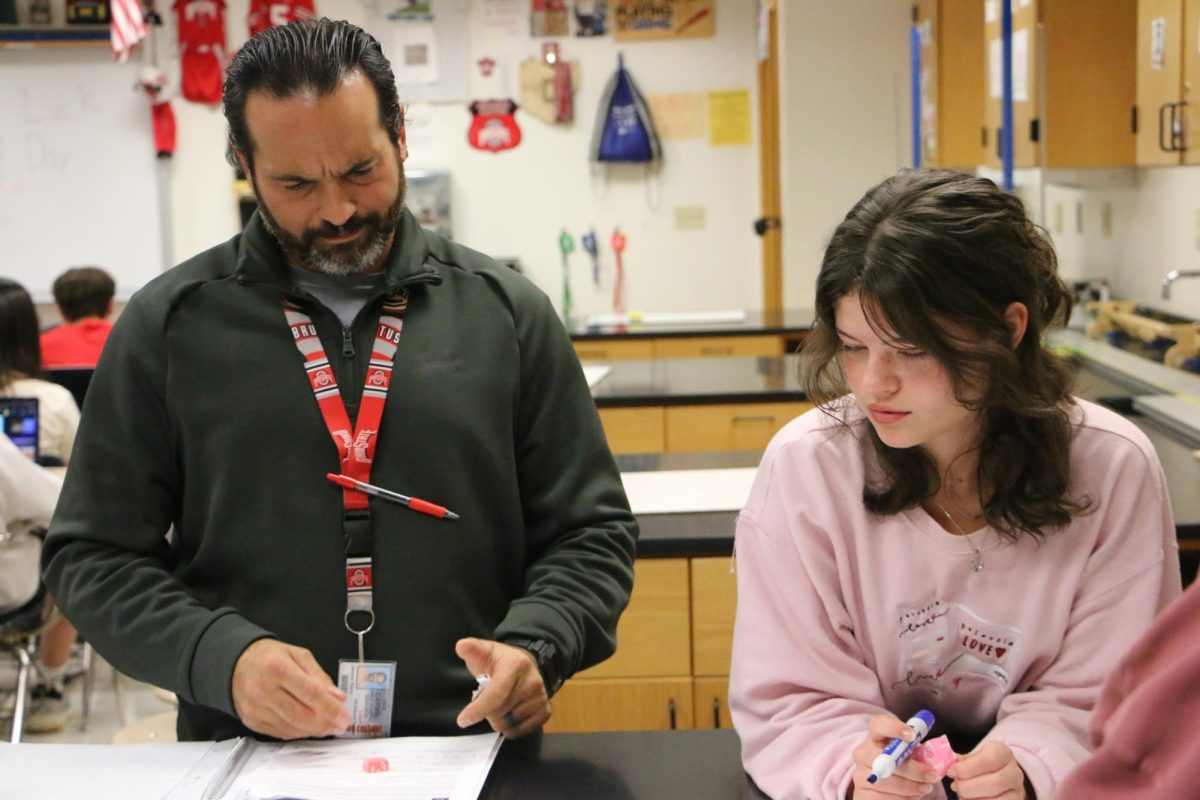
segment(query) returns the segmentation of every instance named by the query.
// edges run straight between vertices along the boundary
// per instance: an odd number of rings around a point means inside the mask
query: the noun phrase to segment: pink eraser
[[[944,777],[957,758],[946,736],[944,735],[925,742],[915,747],[912,755],[913,759],[934,768],[940,777]]]
[[[386,758],[382,757],[368,757],[363,760],[363,771],[367,773],[385,772],[389,770],[389,764]]]

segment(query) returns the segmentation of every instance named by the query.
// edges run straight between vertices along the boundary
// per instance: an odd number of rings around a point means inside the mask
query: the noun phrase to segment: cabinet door
[[[1163,144],[1170,144],[1169,130],[1163,130],[1161,126],[1169,124],[1169,111],[1164,110],[1168,104],[1179,102],[1182,76],[1183,0],[1138,0],[1137,78],[1137,164],[1142,165],[1172,165],[1181,163],[1180,153],[1164,149]]]
[[[1133,0],[1042,0],[1041,17],[1044,42],[1042,47],[1044,83],[1042,133],[1044,140],[1044,167],[1088,168],[1134,165],[1136,156],[1136,138],[1132,127],[1131,110],[1136,102],[1136,45],[1137,9]]]
[[[619,340],[609,341],[597,340],[575,341],[573,345],[578,357],[581,361],[603,361],[641,359],[648,359],[653,358],[653,342],[649,339],[640,339],[636,340]]]
[[[550,733],[690,729],[694,727],[692,679],[686,677],[664,679],[612,679],[604,680],[570,679],[552,700],[553,714],[544,729]]]
[[[958,0],[940,0],[937,19],[934,25],[937,54],[936,118],[937,122],[937,159],[928,163],[971,170],[983,162],[984,148],[981,132],[984,125],[984,112],[986,92],[986,64],[980,46],[984,29],[984,8],[981,3]]]
[[[697,678],[694,682],[694,699],[695,729],[732,728],[728,705],[728,693],[729,683],[727,678]]]
[[[1038,24],[1040,0],[1011,1],[1012,13],[1012,69],[1014,134],[1013,139],[1014,166],[1020,168],[1038,166],[1040,156],[1041,122],[1038,118],[1039,96]],[[986,118],[988,127],[986,162],[989,166],[1000,167],[1000,128],[1002,124],[1003,74],[1001,10],[1001,0],[985,0],[985,61],[988,70]]]
[[[1185,9],[1183,72],[1183,88],[1182,99],[1187,103],[1185,107],[1186,115],[1184,127],[1185,145],[1184,161],[1188,164],[1200,164],[1200,0],[1185,0]]]
[[[723,404],[700,406],[671,406],[666,408],[666,452],[682,452],[756,450],[764,449],[774,434],[790,420],[812,407],[810,403],[795,402],[791,403],[765,403]]]
[[[637,408],[599,408],[599,414],[610,450],[615,454],[660,453],[665,451],[665,429],[664,412],[661,407],[641,407]]]
[[[691,562],[692,584],[692,616],[693,674],[697,676],[727,676],[729,671],[733,628],[736,605],[736,575],[731,572],[732,559],[725,557],[693,558]],[[703,714],[703,708],[697,705],[698,713]]]
[[[781,336],[763,335],[759,336],[725,336],[660,338],[655,341],[654,352],[656,358],[693,358],[751,356],[779,356],[784,354],[784,345]]]
[[[686,676],[691,674],[691,645],[689,623],[689,576],[687,559],[638,559],[635,563],[635,581],[630,603],[617,625],[617,653],[605,662],[577,674],[584,678],[651,677]]]

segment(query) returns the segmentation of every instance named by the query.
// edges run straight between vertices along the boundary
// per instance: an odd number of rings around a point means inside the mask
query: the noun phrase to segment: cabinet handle
[[[701,353],[705,355],[719,355],[730,354],[734,351],[732,345],[726,345],[722,346],[701,346]]]
[[[714,729],[718,729],[721,727],[720,714],[720,698],[714,698],[712,703],[713,717],[713,725]]]
[[[775,419],[774,415],[736,415],[732,418],[733,424],[759,422],[774,423]]]
[[[1182,115],[1183,109],[1186,105],[1185,100],[1172,104],[1171,117],[1171,141],[1173,151],[1182,152],[1185,150],[1183,119]]]
[[[677,730],[676,709],[676,704],[673,698],[668,699],[669,726],[671,730]]]
[[[1166,143],[1165,136],[1167,132],[1168,126],[1166,122],[1166,116],[1169,109],[1173,112],[1174,103],[1165,103],[1160,106],[1159,113],[1159,124],[1158,137],[1160,149],[1165,152],[1172,152],[1173,148]]]

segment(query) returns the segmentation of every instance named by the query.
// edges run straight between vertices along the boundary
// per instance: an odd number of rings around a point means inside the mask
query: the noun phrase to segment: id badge
[[[395,682],[396,662],[361,661],[344,659],[339,661],[338,687],[347,695],[345,706],[351,716],[351,725],[337,738],[377,738],[390,736]]]

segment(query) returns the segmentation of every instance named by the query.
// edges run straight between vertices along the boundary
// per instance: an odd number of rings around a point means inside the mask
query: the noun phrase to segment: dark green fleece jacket
[[[43,553],[46,582],[70,621],[121,672],[176,692],[180,699],[179,734],[186,740],[249,734],[234,715],[230,684],[236,659],[251,642],[267,636],[310,649],[332,677],[341,658],[356,658],[356,639],[344,628],[345,592],[341,491],[324,477],[339,470],[338,454],[320,415],[280,303],[286,295],[302,305],[314,320],[352,418],[357,411],[384,290],[344,330],[334,314],[290,284],[282,254],[256,214],[244,233],[172,269],[137,292],[117,321],[91,383],[66,481]],[[452,650],[458,637],[541,637],[555,644],[565,677],[612,654],[617,620],[628,601],[637,528],[571,343],[546,297],[523,277],[482,255],[421,229],[407,212],[385,271],[387,288],[409,287],[410,298],[377,443],[371,483],[444,505],[462,516],[448,523],[372,497],[376,627],[366,636],[366,658],[398,662],[392,735],[456,733],[455,717],[469,698],[475,681]]]

